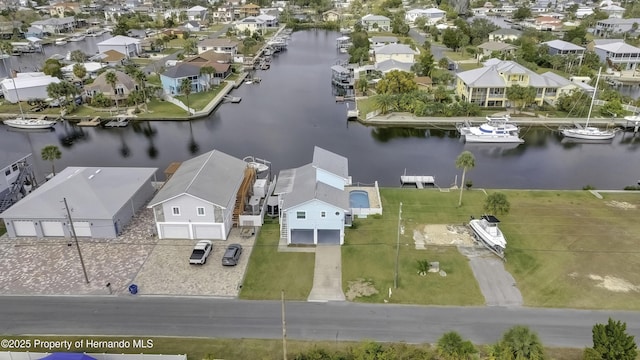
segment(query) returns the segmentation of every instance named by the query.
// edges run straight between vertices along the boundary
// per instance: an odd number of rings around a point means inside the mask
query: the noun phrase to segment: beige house
[[[235,27],[236,31],[242,34],[247,30],[251,33],[257,32],[261,34],[264,34],[267,28],[266,23],[258,18],[253,16],[249,16],[240,20],[236,22]]]
[[[517,47],[513,45],[501,42],[493,41],[489,41],[482,44],[478,45],[478,50],[479,50],[476,54],[476,59],[490,58],[494,52],[503,55],[514,55]]]
[[[92,98],[99,93],[101,93],[108,98],[119,101],[124,100],[135,90],[138,88],[136,82],[128,75],[123,72],[116,70],[111,70],[101,74],[90,84],[85,86],[85,93],[88,98]],[[115,87],[108,83],[106,75],[111,72],[115,72],[116,76],[116,80]]]
[[[413,64],[415,62],[414,58],[416,53],[412,48],[407,45],[403,44],[389,44],[381,46],[376,49],[374,54],[375,58],[375,62],[378,63],[388,60],[393,60],[398,62],[409,63]]]
[[[198,55],[211,50],[214,52],[228,54],[233,57],[237,54],[238,43],[237,42],[222,38],[218,38],[210,39],[211,38],[198,42]]]
[[[489,41],[504,41],[508,40],[513,42],[522,36],[522,31],[514,29],[506,28],[502,28],[489,34]]]
[[[52,5],[49,9],[50,16],[55,17],[63,18],[69,14],[77,14],[81,12],[81,4],[76,2],[62,2],[64,3],[59,3]]]
[[[338,12],[334,10],[328,10],[323,13],[323,21],[330,22],[337,22],[341,20],[341,14]]]

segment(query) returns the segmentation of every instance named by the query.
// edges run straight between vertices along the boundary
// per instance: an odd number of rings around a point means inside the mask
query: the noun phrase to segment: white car
[[[195,246],[190,257],[189,262],[191,264],[205,265],[207,258],[211,252],[212,248],[212,241],[208,240],[200,240]]]

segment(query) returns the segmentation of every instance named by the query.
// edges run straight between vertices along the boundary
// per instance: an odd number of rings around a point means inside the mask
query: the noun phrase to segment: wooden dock
[[[423,189],[425,185],[435,185],[435,180],[433,176],[416,176],[402,175],[401,178],[401,182],[402,186],[407,185],[414,185],[419,189]]]
[[[81,127],[94,127],[99,125],[100,123],[100,117],[97,116],[90,120],[84,120],[80,121],[77,125]]]
[[[242,99],[241,97],[235,97],[227,95],[228,96],[224,96],[223,99],[232,103],[240,103]]]

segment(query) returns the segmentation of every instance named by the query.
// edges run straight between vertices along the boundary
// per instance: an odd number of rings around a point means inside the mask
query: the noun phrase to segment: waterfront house
[[[90,60],[95,61],[99,61],[110,66],[122,65],[124,60],[127,59],[125,55],[115,50],[108,50],[103,53],[100,53],[95,56],[90,58]]]
[[[390,59],[374,63],[374,67],[376,71],[380,71],[384,74],[394,70],[407,72],[411,72],[412,67],[413,63],[402,62]]]
[[[555,107],[560,96],[566,95],[570,95],[574,91],[581,91],[589,95],[592,95],[595,88],[586,82],[576,81],[572,81],[575,79],[567,79],[553,72],[549,71],[540,75],[543,77],[553,81],[558,84],[556,96],[551,97],[547,97],[546,102]]]
[[[513,45],[501,42],[495,41],[489,41],[479,45],[478,46],[479,51],[476,54],[476,58],[479,59],[491,57],[496,54],[500,56],[498,57],[510,56],[514,55],[517,47]]]
[[[217,7],[215,11],[213,11],[212,16],[214,21],[217,22],[228,22],[233,21],[234,12],[233,11],[233,7],[226,5],[222,6]]]
[[[186,22],[182,24],[180,28],[185,31],[194,32],[200,31],[201,30],[201,26],[199,22],[195,20],[189,20],[191,21],[186,21]]]
[[[489,41],[514,41],[522,36],[522,31],[514,29],[506,28],[501,28],[501,29],[494,31],[489,34]]]
[[[70,15],[70,16],[81,13],[81,4],[78,2],[62,2],[51,5],[49,9],[49,13],[51,17],[56,17],[63,18]]]
[[[57,34],[64,33],[73,32],[77,26],[77,22],[74,17],[70,16],[71,17],[56,18],[52,18],[44,20],[33,21],[31,24],[32,27],[38,28],[45,32],[53,34]]]
[[[506,15],[510,15],[514,13],[518,8],[516,6],[504,4],[500,7],[496,7],[491,10],[491,14],[489,15],[502,15],[502,16]]]
[[[190,80],[192,85],[191,92],[196,93],[206,91],[212,86],[218,85],[233,72],[229,63],[222,63],[215,61],[202,61],[206,60],[204,57],[198,56],[175,65],[164,71],[160,76],[162,87],[165,93],[173,95],[181,94],[181,83],[185,78]],[[206,67],[213,68],[213,73],[209,74],[201,70]]]
[[[618,70],[633,70],[639,68],[640,60],[640,48],[621,42],[617,42],[606,44],[594,46],[594,50],[600,59],[600,61],[606,63],[611,68]]]
[[[615,18],[622,19],[625,11],[625,8],[619,6],[614,4],[610,4],[608,5],[600,8],[599,10],[608,14],[609,18]]]
[[[323,19],[323,21],[330,22],[337,22],[341,20],[341,15],[338,11],[332,10],[327,10],[329,11],[325,11],[322,15]]]
[[[14,104],[20,102],[35,99],[48,99],[47,87],[52,83],[59,83],[61,79],[40,73],[17,73],[15,77],[5,79],[0,82],[0,89],[6,101]]]
[[[376,64],[377,63],[387,60],[393,60],[413,64],[414,62],[414,57],[416,53],[410,46],[403,44],[390,44],[376,48],[374,55]]]
[[[4,209],[11,205],[14,200],[19,200],[16,198],[12,198],[13,195],[18,196],[18,192],[21,195],[26,195],[28,192],[19,183],[17,189],[14,185],[15,182],[20,180],[21,177],[26,177],[27,173],[21,175],[21,172],[28,172],[30,167],[33,162],[33,158],[31,153],[22,153],[1,151],[0,154],[0,212]],[[11,193],[15,190],[15,194]]]
[[[551,55],[567,55],[572,54],[580,57],[584,56],[585,48],[566,41],[560,40],[553,40],[551,41],[543,42],[542,44],[548,46],[548,53]]]
[[[396,44],[399,42],[397,37],[393,36],[374,36],[369,39],[369,40],[373,49],[378,48],[385,45],[392,44]]]
[[[351,226],[351,217],[349,205],[349,193],[344,187],[351,184],[351,180],[348,174],[348,160],[344,157],[316,146],[314,150],[312,163],[297,168],[282,170],[279,174],[274,192],[278,199],[280,214],[280,238],[288,245],[308,245],[329,244],[342,245],[344,241],[344,226]]]
[[[39,38],[43,38],[45,35],[44,31],[40,28],[34,27],[35,26],[30,26],[25,33],[25,37],[32,37]]]
[[[537,30],[546,31],[554,31],[562,29],[562,21],[553,17],[547,16],[539,16],[534,19],[534,26]]]
[[[159,238],[164,239],[205,239],[226,240],[229,233],[234,224],[233,217],[237,199],[248,168],[245,162],[218,150],[214,150],[183,162],[150,202],[148,207],[153,209],[154,218]]]
[[[504,107],[509,105],[506,95],[506,89],[516,84],[525,87],[531,86],[536,88],[535,104],[541,105],[545,103],[552,104],[558,99],[558,89],[564,86],[551,77],[539,74],[513,61],[503,61],[496,59],[491,59],[484,63],[485,67],[456,73],[456,83],[455,92],[463,101],[477,104],[482,107]]]
[[[238,8],[238,14],[240,18],[240,19],[248,17],[255,17],[259,15],[260,15],[260,8],[257,4],[248,3]]]
[[[98,76],[98,72],[106,66],[105,64],[97,62],[87,62],[80,64],[85,68],[86,72],[86,78],[94,79]],[[73,71],[75,64],[71,64],[60,68],[65,78],[75,78]]]
[[[100,93],[106,97],[114,101],[121,101],[126,100],[131,93],[132,92],[138,89],[138,85],[130,76],[119,70],[110,70],[99,75],[91,84],[85,85],[84,89],[86,97],[90,99]],[[115,88],[106,81],[106,74],[110,72],[115,72],[116,76],[116,81]]]
[[[253,16],[250,16],[237,21],[236,20],[235,27],[236,31],[240,33],[240,34],[244,34],[247,30],[251,33],[257,32],[263,36],[266,30],[266,23],[263,21]]]
[[[476,8],[472,8],[471,10],[474,16],[485,16],[489,15],[489,14],[492,9],[493,8],[483,7],[480,7]]]
[[[255,18],[264,22],[266,28],[270,28],[277,27],[278,25],[278,19],[276,16],[265,14],[261,14],[257,16]]]
[[[229,39],[223,38],[208,38],[203,40],[198,43],[198,55],[208,51],[212,51],[216,53],[228,54],[232,57],[236,56],[238,46],[238,42]]]
[[[197,5],[190,8],[186,10],[186,15],[188,20],[193,21],[202,21],[207,19],[208,11],[209,10],[205,7]]]
[[[607,44],[624,42],[624,39],[620,38],[617,39],[613,38],[602,39],[600,38],[595,38],[588,43],[586,47],[588,51],[595,52],[595,46],[601,45],[605,45]]]
[[[142,53],[141,44],[141,40],[126,36],[118,35],[108,39],[101,42],[97,44],[98,50],[101,54],[109,50],[114,50],[125,55],[127,58],[137,56]]]
[[[597,21],[593,34],[596,36],[605,37],[615,36],[616,35],[620,36],[633,30],[634,24],[640,25],[640,18],[630,18],[626,19],[612,18]]]
[[[414,9],[408,10],[405,14],[405,21],[410,24],[413,24],[419,18],[424,18],[427,25],[433,25],[439,22],[446,21],[446,12],[442,10],[435,8],[430,8],[426,9]]]
[[[155,178],[156,168],[92,167],[67,167],[12,206],[2,214],[9,238],[24,237],[53,238],[72,238],[71,221],[76,236],[81,237],[107,239],[117,237],[131,220],[137,211],[144,206],[154,193],[152,182]],[[62,199],[66,199],[71,216],[69,220]]]
[[[360,22],[364,30],[370,32],[380,31],[383,32],[387,32],[391,31],[391,20],[387,17],[378,15],[369,14],[361,18]]]

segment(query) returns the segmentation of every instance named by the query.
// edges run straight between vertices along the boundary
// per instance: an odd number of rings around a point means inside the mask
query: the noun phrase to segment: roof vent
[[[94,176],[94,174],[93,174],[89,176],[88,179],[92,179]]]
[[[101,169],[97,169],[95,172],[95,174],[97,174],[101,172]]]

